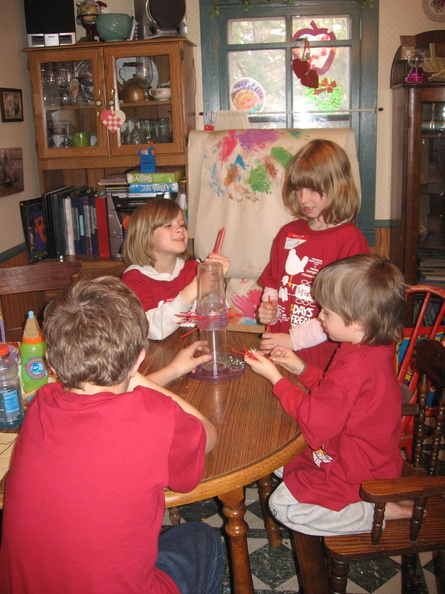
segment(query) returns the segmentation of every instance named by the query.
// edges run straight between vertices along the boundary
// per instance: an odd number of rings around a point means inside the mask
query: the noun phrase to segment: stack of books
[[[175,168],[166,168],[157,168],[156,172],[148,173],[144,173],[139,170],[135,170],[127,173],[126,179],[129,186],[129,190],[130,194],[135,195],[152,192],[157,193],[169,193],[171,198],[176,198],[179,188],[179,183],[185,176],[185,169],[181,167]]]
[[[44,194],[40,198],[21,202],[20,205],[26,244],[31,261],[36,261],[36,244],[39,245],[39,259],[48,258],[59,258],[66,255],[96,255],[102,257],[110,257],[110,242],[106,196],[96,195],[90,188],[73,186],[66,186]]]
[[[419,257],[419,268],[421,281],[430,282],[434,284],[441,283],[445,283],[445,258],[431,257],[427,255]]]

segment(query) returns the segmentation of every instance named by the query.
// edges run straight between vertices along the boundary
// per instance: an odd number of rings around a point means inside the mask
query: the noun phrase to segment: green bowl
[[[95,24],[97,32],[101,40],[106,42],[117,41],[124,41],[130,38],[133,22],[133,18],[127,14],[119,13],[105,13],[97,16]]]

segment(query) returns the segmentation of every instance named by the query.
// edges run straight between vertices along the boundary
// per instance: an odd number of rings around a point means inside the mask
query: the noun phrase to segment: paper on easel
[[[16,433],[0,433],[0,481],[5,475],[9,469],[10,461],[12,453],[18,434]]]

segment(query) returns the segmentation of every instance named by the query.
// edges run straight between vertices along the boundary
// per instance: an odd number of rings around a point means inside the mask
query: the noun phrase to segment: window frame
[[[226,0],[220,4],[220,15],[212,19],[208,13],[213,0],[200,0],[203,89],[203,102],[204,114],[230,109],[229,105],[227,51],[232,50],[248,51],[250,44],[229,45],[227,39],[227,22],[231,19],[256,18],[278,16],[289,19],[298,14],[352,15],[351,42],[335,41],[336,45],[351,45],[351,125],[355,134],[361,182],[362,206],[356,222],[371,247],[375,245],[375,193],[377,128],[378,54],[378,0],[374,0],[374,8],[362,8],[353,0],[326,3],[314,0],[296,0],[293,4],[263,1],[253,4],[251,9],[245,11],[237,0]],[[286,39],[285,44],[280,43],[260,44],[265,49],[285,46],[286,56],[290,62],[291,48],[296,46],[290,39]],[[287,80],[286,85],[289,105],[291,78],[292,74],[290,68],[286,71]],[[311,46],[326,45],[326,42],[311,42]],[[287,116],[288,127],[292,116]]]

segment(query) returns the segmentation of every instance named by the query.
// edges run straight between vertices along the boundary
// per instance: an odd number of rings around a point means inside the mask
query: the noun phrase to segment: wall
[[[22,147],[23,156],[24,178],[24,188],[23,192],[0,198],[0,254],[9,249],[23,243],[24,239],[20,217],[19,206],[20,200],[32,199],[40,195],[39,181],[37,163],[29,78],[26,55],[20,51],[26,46],[26,33],[24,21],[23,0],[12,1],[6,0],[0,0],[1,11],[0,32],[0,53],[1,57],[0,76],[0,88],[13,88],[22,90],[24,122],[0,122],[0,148]]]
[[[16,123],[0,123],[0,147],[22,146],[23,150],[25,175],[25,189],[22,193],[0,199],[0,254],[24,241],[19,215],[18,202],[23,199],[32,198],[39,194],[37,163],[34,147],[34,135],[32,117],[30,89],[26,64],[26,57],[20,50],[26,46],[26,35],[24,23],[23,4],[20,0],[15,2],[0,0],[2,11],[2,20],[0,24],[0,53],[2,60],[0,75],[0,87],[21,88],[23,92],[24,122]],[[426,30],[445,29],[445,21],[438,22],[428,19],[422,8],[422,0],[380,0],[379,48],[375,51],[379,61],[379,81],[378,106],[383,107],[383,111],[378,114],[377,151],[376,206],[377,225],[385,225],[390,216],[391,189],[391,92],[389,84],[391,66],[394,55],[400,43],[399,36],[416,34]],[[196,44],[195,53],[195,68],[197,80],[196,103],[197,113],[203,109],[202,88],[199,7],[199,0],[186,0],[188,37]],[[122,2],[131,7],[132,0],[108,0],[109,11],[120,11]],[[203,122],[202,117],[197,116],[197,128],[202,128]],[[132,14],[130,9],[124,11]]]

